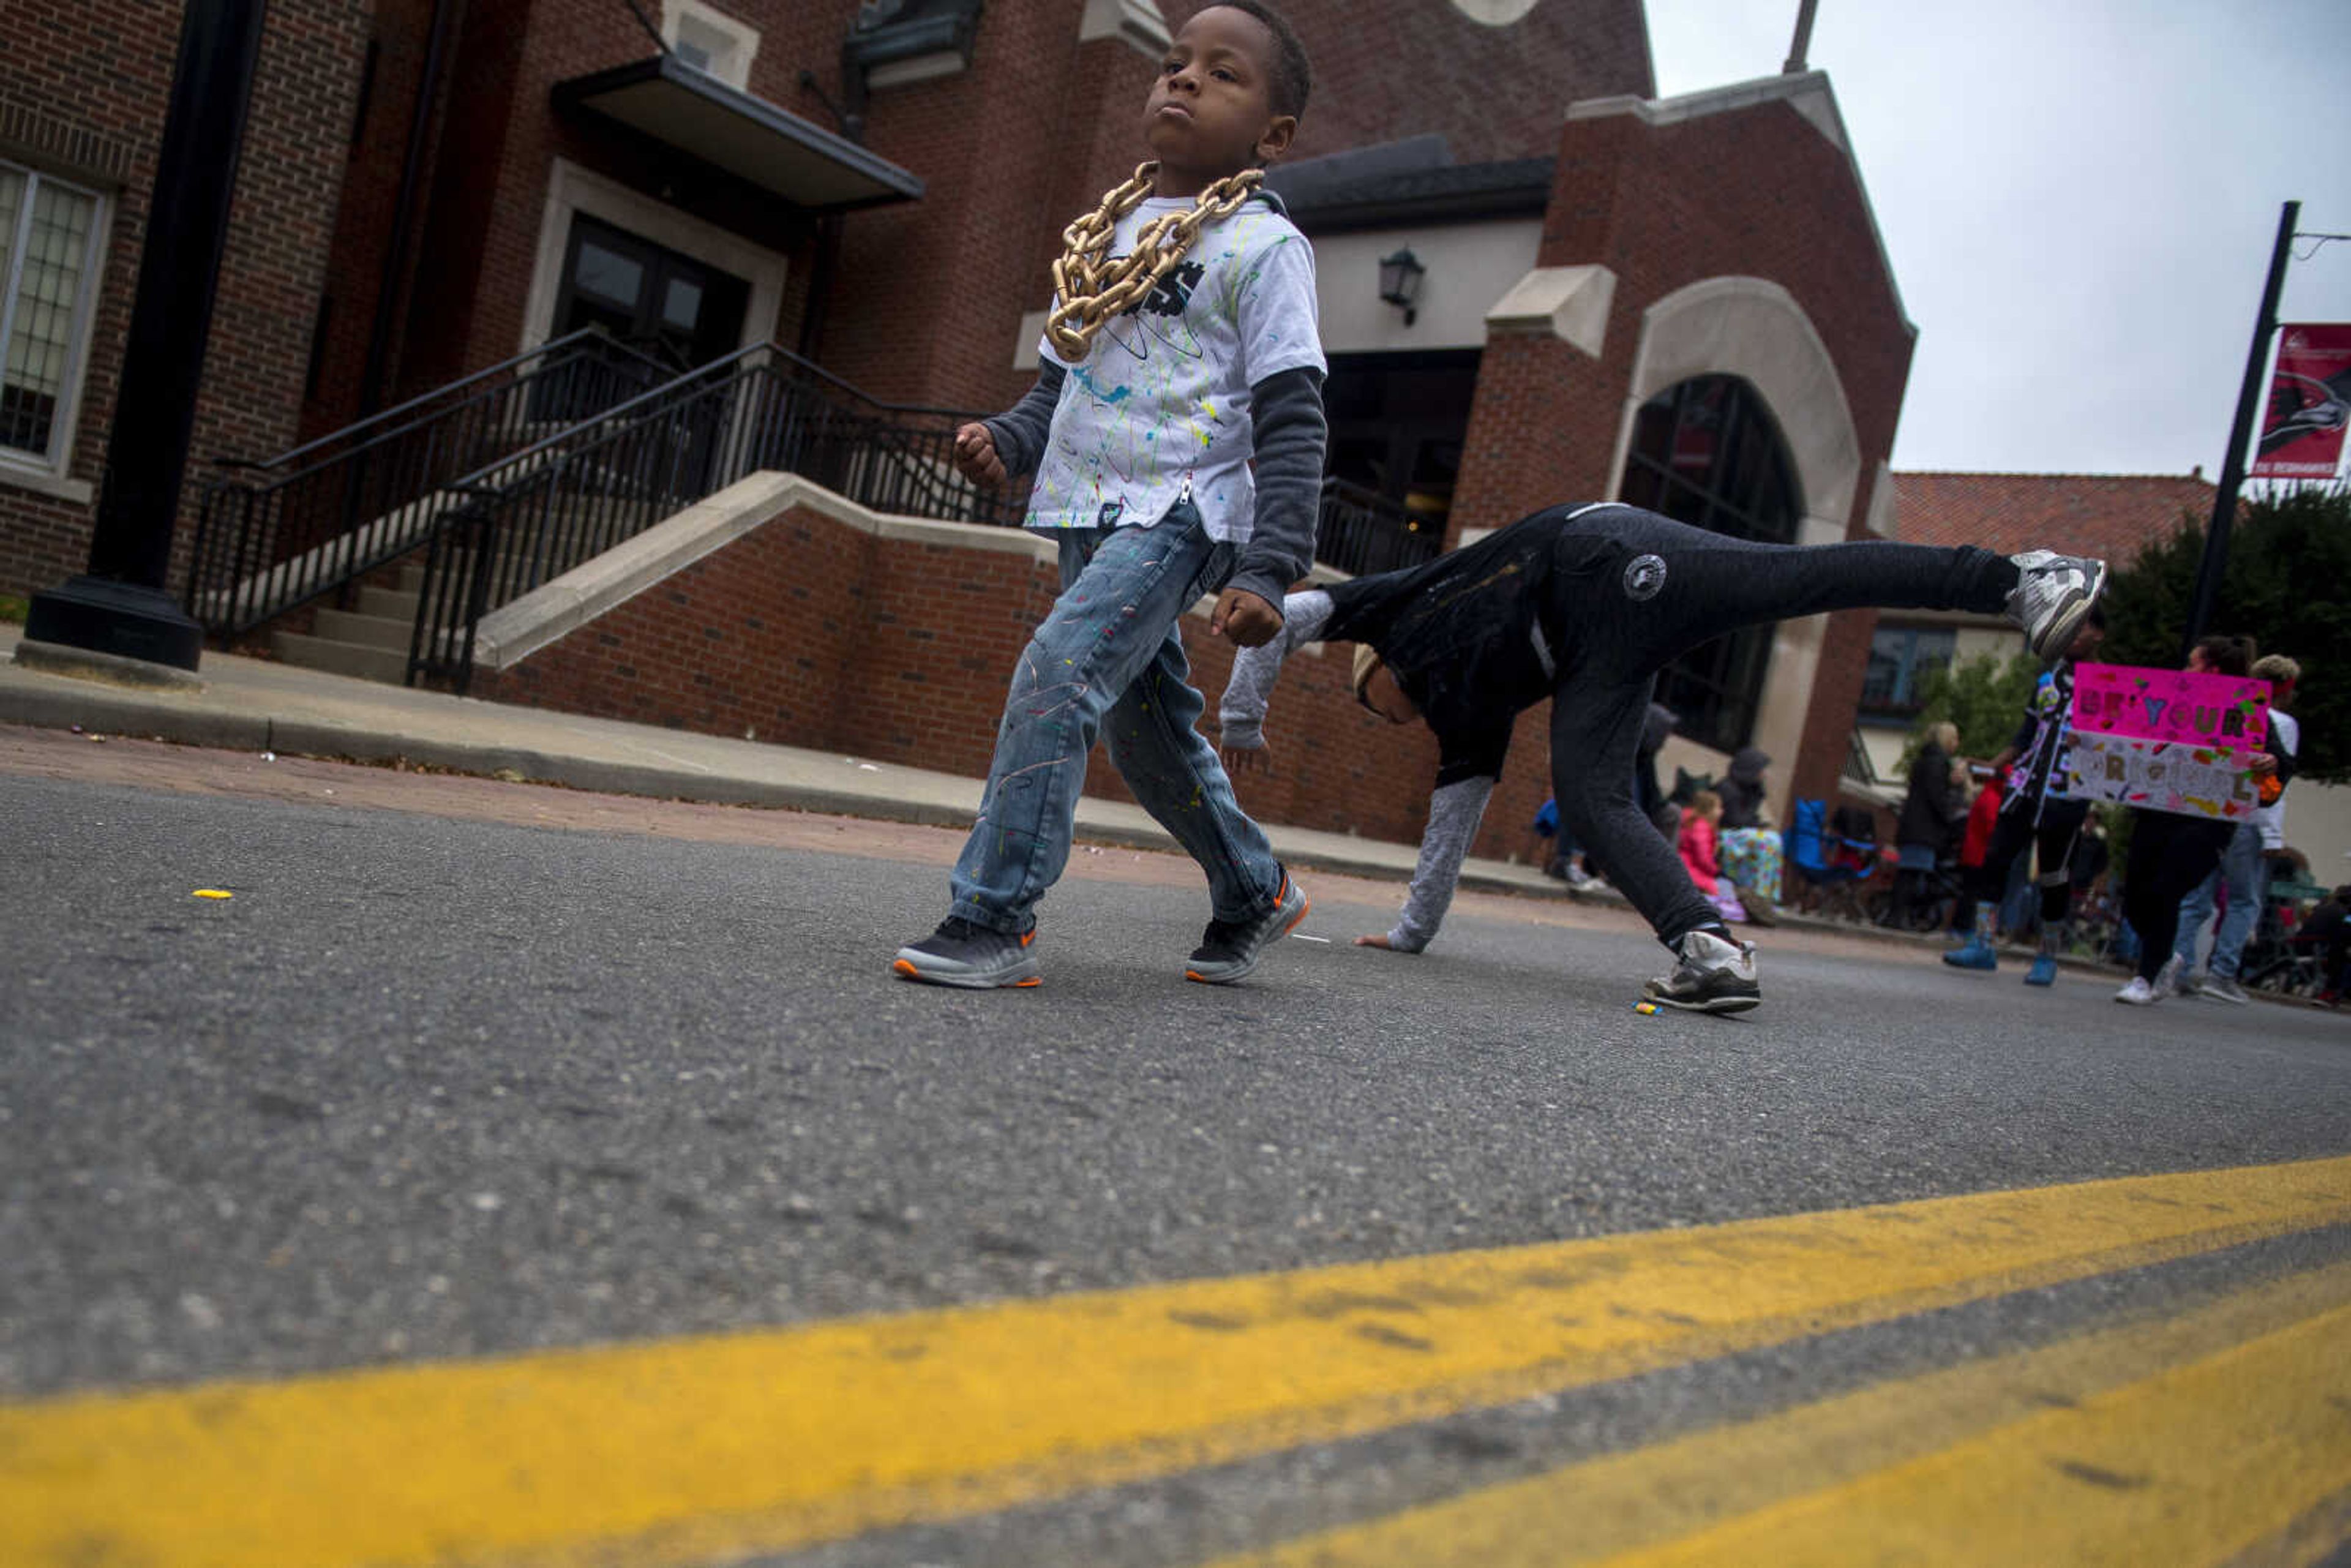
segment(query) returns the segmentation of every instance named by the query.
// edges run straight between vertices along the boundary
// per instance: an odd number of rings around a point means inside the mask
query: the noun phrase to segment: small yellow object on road
[[[231,891],[206,888],[194,890],[193,895],[201,898],[225,900],[235,896]]]

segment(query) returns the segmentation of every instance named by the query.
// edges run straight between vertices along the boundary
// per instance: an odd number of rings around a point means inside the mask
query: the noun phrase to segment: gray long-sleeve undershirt
[[[1270,376],[1251,387],[1250,411],[1256,496],[1252,531],[1228,586],[1243,588],[1280,609],[1286,590],[1311,570],[1315,541],[1327,428],[1319,372],[1301,367]],[[1063,367],[1047,361],[1031,388],[1011,410],[984,421],[1008,474],[1033,473],[1043,457],[1066,376]]]
[[[1386,938],[1395,950],[1415,953],[1424,950],[1438,930],[1457,886],[1461,865],[1475,837],[1497,780],[1477,776],[1435,789],[1405,905]],[[1223,747],[1254,750],[1265,747],[1263,725],[1272,691],[1286,658],[1299,647],[1317,639],[1334,610],[1331,595],[1316,589],[1286,596],[1283,631],[1265,645],[1239,650],[1219,705],[1220,742]]]

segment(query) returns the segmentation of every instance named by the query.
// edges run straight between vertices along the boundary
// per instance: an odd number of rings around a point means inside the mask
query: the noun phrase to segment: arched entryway
[[[1614,493],[1627,500],[1656,479],[1637,476],[1654,465],[1635,459],[1635,440],[1671,423],[1677,433],[1692,408],[1705,408],[1709,386],[1735,385],[1742,390],[1729,413],[1752,431],[1771,430],[1772,443],[1753,434],[1745,444],[1750,455],[1775,448],[1778,462],[1740,473],[1736,456],[1715,487],[1708,515],[1724,523],[1742,517],[1741,527],[1790,528],[1779,541],[1816,545],[1846,538],[1862,479],[1861,444],[1841,377],[1816,328],[1788,289],[1765,278],[1723,276],[1689,285],[1646,307],[1619,434]],[[1783,810],[1819,665],[1824,617],[1765,629],[1700,650],[1667,680],[1700,710],[1686,716],[1685,738],[1719,753],[1753,743],[1772,756],[1775,809]],[[1706,698],[1718,691],[1735,698],[1708,709]],[[1669,499],[1672,486],[1652,491]]]
[[[1619,495],[1626,502],[1728,537],[1785,544],[1797,540],[1803,508],[1785,442],[1761,395],[1751,384],[1736,376],[1710,375],[1685,381],[1648,400],[1636,413]],[[1751,739],[1770,662],[1773,628],[1749,627],[1710,642],[1667,668],[1659,676],[1656,698],[1679,714],[1683,737],[1728,753]]]

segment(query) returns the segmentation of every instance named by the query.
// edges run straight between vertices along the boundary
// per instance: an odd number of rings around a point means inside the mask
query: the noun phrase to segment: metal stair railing
[[[971,413],[872,400],[827,371],[774,345],[756,345],[698,369],[449,483],[462,502],[433,518],[407,679],[468,689],[481,618],[754,472],[792,471],[877,511],[952,520],[1017,525],[1026,507],[1015,493],[981,493],[959,474],[952,461],[953,433]]]
[[[672,369],[590,327],[493,365],[264,462],[225,462],[202,496],[184,602],[190,614],[215,636],[235,636],[410,552],[423,542],[436,517],[456,503],[451,480],[670,378]]]
[[[460,501],[431,517],[422,537],[427,550],[407,679],[468,689],[482,618],[756,471],[790,471],[880,513],[1017,527],[1028,509],[1022,491],[981,492],[961,475],[952,459],[954,432],[971,413],[879,401],[792,352],[770,344],[747,347],[498,458],[444,486]],[[1419,564],[1442,550],[1440,531],[1417,529],[1405,507],[1359,486],[1326,479],[1321,495],[1317,559],[1356,574]]]
[[[1443,549],[1443,528],[1424,527],[1404,506],[1372,490],[1327,476],[1322,485],[1315,555],[1317,562],[1358,576],[1419,565],[1436,558]]]

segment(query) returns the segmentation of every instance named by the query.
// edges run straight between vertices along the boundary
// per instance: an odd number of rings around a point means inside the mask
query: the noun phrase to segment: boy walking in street
[[[1633,800],[1632,766],[1657,671],[1700,643],[1741,626],[1855,607],[1943,608],[2010,614],[2043,658],[2064,647],[2093,608],[2105,579],[2105,563],[2039,551],[2007,559],[1984,550],[1868,542],[1802,547],[1761,544],[1697,528],[1625,504],[1547,508],[1426,565],[1289,595],[1280,636],[1238,655],[1220,710],[1228,767],[1261,767],[1263,715],[1283,657],[1314,639],[1358,642],[1354,685],[1360,701],[1395,724],[1423,718],[1439,739],[1440,761],[1411,893],[1396,927],[1359,944],[1417,953],[1435,935],[1506,755],[1516,714],[1548,697],[1552,702],[1551,767],[1562,819],[1679,961],[1671,975],[1647,984],[1648,999],[1684,1010],[1736,1013],[1761,1001],[1752,947],[1738,941]]]
[[[1191,685],[1177,622],[1200,595],[1219,591],[1209,631],[1248,647],[1280,632],[1283,591],[1311,567],[1325,434],[1313,264],[1309,244],[1257,182],[1293,139],[1311,83],[1305,53],[1286,22],[1259,0],[1235,0],[1199,10],[1175,37],[1144,106],[1144,137],[1157,160],[1069,230],[1037,383],[1011,412],[957,432],[956,463],[977,483],[999,486],[1011,472],[1036,473],[1027,526],[1058,538],[1062,591],[1015,669],[978,817],[951,877],[952,909],[933,935],[898,949],[893,970],[910,980],[971,988],[1036,986],[1034,907],[1065,868],[1087,756],[1099,734],[1138,801],[1192,853],[1208,876],[1213,916],[1184,974],[1200,983],[1227,984],[1251,973],[1265,947],[1303,918],[1309,904],[1237,800],[1216,752],[1194,728],[1205,701]]]

